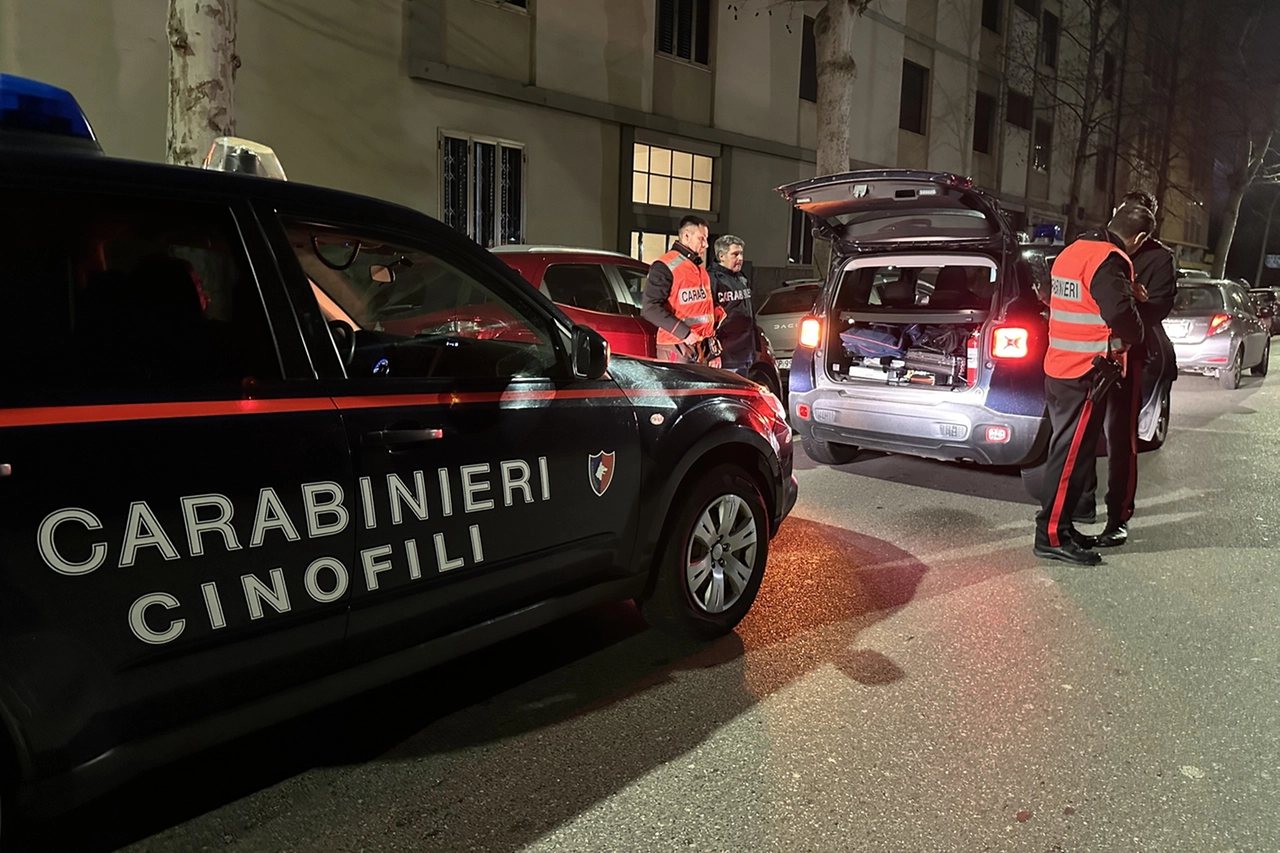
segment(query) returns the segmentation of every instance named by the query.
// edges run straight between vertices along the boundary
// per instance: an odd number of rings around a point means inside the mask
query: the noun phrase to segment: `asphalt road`
[[[1183,376],[1175,387],[1172,437],[1164,450],[1142,456],[1138,514],[1130,543],[1092,570],[1038,562],[1031,554],[1031,508],[1014,473],[872,454],[835,470],[800,461],[801,501],[775,541],[759,601],[735,634],[705,648],[678,646],[646,628],[630,605],[604,606],[417,677],[158,772],[34,835],[39,849],[158,851],[843,851],[1198,851],[1280,851],[1280,391],[1280,383],[1250,378],[1234,393],[1207,379]]]

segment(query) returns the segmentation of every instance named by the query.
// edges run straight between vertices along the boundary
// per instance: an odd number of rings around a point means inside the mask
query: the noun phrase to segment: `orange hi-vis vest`
[[[673,279],[668,301],[673,315],[704,339],[715,334],[715,307],[709,275],[704,265],[696,263],[675,248],[658,259],[671,270]],[[656,344],[670,346],[683,341],[660,327],[656,336]]]
[[[1099,308],[1090,291],[1090,284],[1099,266],[1114,253],[1125,259],[1130,281],[1134,279],[1132,263],[1126,254],[1111,242],[1081,239],[1066,247],[1054,262],[1052,269],[1052,294],[1050,303],[1049,342],[1044,362],[1045,373],[1049,376],[1062,379],[1076,379],[1091,371],[1095,356],[1107,356],[1112,352],[1114,335],[1101,316]]]

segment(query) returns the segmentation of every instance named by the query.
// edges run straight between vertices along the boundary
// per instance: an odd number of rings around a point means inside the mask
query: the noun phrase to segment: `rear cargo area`
[[[996,289],[994,270],[986,265],[956,263],[934,266],[856,266],[843,272],[827,344],[827,372],[832,381],[962,391],[977,384],[982,327],[988,317]]]
[[[976,383],[981,323],[960,321],[953,323],[882,323],[841,316],[842,325],[833,344],[828,374],[837,381],[870,382],[875,384],[947,389],[965,389]]]

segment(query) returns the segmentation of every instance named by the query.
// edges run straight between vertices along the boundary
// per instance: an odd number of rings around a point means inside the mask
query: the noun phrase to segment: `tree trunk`
[[[1250,183],[1248,179],[1241,181],[1232,181],[1223,223],[1216,250],[1212,275],[1216,280],[1224,277],[1228,258],[1238,221],[1241,204]]]
[[[1158,168],[1155,196],[1157,204],[1156,219],[1156,234],[1159,235],[1166,213],[1166,199],[1171,181],[1170,177],[1173,142],[1177,113],[1184,50],[1182,42],[1186,9],[1186,0],[1179,0],[1177,8],[1176,19],[1172,45],[1168,46],[1173,62],[1173,76],[1167,85],[1161,159]]]
[[[1080,115],[1081,119],[1072,169],[1069,196],[1069,205],[1065,238],[1067,242],[1073,241],[1083,228],[1080,213],[1084,171],[1090,157],[1089,147],[1094,134],[1095,112],[1100,92],[1098,63],[1102,52],[1101,33],[1104,0],[1091,0],[1086,5],[1090,19],[1089,45],[1086,60],[1083,103]]]
[[[194,167],[201,164],[213,140],[219,136],[234,135],[234,95],[235,75],[241,61],[235,52],[236,38],[236,0],[169,0],[168,39],[170,50],[166,162]]]
[[[865,10],[869,0],[829,0],[814,20],[815,49],[817,64],[817,176],[847,172],[850,168],[849,139],[852,99],[852,86],[856,76],[856,64],[852,54],[852,40],[855,18]],[[825,278],[830,259],[830,246],[825,240],[814,240],[814,261],[815,273]]]

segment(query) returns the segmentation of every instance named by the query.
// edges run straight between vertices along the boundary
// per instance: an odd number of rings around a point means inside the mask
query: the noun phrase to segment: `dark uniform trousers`
[[[1138,423],[1142,400],[1144,363],[1140,360],[1141,350],[1130,350],[1126,375],[1115,383],[1107,396],[1102,430],[1107,450],[1108,486],[1105,500],[1108,525],[1114,526],[1128,521],[1134,516],[1136,495],[1138,456]],[[1075,518],[1086,518],[1095,514],[1097,508],[1089,503],[1095,501],[1098,482],[1096,464],[1088,466],[1084,489],[1074,514]]]
[[[1052,432],[1044,472],[1040,511],[1036,517],[1036,546],[1059,547],[1068,540],[1072,531],[1072,511],[1078,504],[1084,491],[1088,472],[1094,470],[1096,465],[1098,439],[1103,425],[1105,397],[1101,402],[1089,399],[1094,377],[1093,370],[1078,379],[1063,379],[1047,376],[1045,381],[1047,409]]]

